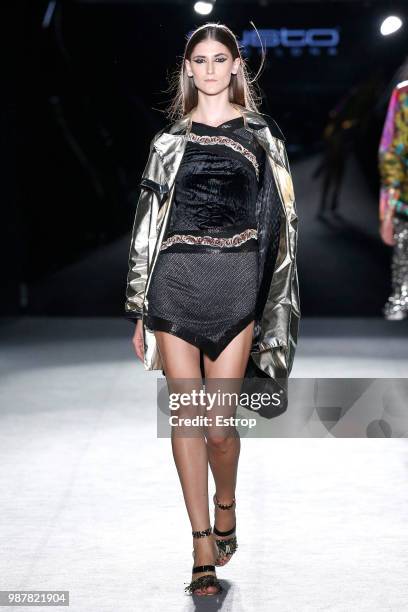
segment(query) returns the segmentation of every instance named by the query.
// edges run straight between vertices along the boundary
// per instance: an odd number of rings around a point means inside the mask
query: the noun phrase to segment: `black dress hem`
[[[255,318],[255,314],[253,310],[248,314],[242,318],[224,333],[221,339],[217,342],[213,342],[207,338],[196,333],[190,330],[184,326],[167,320],[157,316],[151,315],[146,315],[146,326],[151,330],[164,331],[180,338],[194,345],[206,354],[210,359],[214,361],[232,340],[237,335]]]

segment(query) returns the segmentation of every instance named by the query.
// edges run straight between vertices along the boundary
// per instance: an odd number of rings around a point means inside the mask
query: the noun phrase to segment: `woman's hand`
[[[380,233],[382,241],[386,244],[390,246],[395,246],[394,232],[393,215],[386,215],[384,219],[381,221],[380,228]]]
[[[135,350],[137,357],[142,361],[144,361],[144,354],[143,331],[143,323],[142,319],[138,319],[135,328],[135,332],[132,340]]]

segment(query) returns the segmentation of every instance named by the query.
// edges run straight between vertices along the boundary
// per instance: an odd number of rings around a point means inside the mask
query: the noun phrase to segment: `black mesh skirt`
[[[258,244],[256,238],[250,238],[237,247],[223,247],[182,244],[175,244],[164,250],[160,251],[154,268],[147,293],[148,303],[148,314],[145,319],[146,326],[151,330],[162,330],[179,337],[196,346],[214,361],[233,338],[254,319],[257,294],[258,270]],[[231,231],[213,230],[210,235],[226,236],[231,235]],[[188,233],[203,235],[202,231]]]

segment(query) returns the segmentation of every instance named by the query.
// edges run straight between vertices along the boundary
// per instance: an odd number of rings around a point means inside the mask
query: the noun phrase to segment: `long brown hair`
[[[196,28],[187,41],[181,63],[176,69],[171,78],[169,90],[175,89],[175,94],[169,107],[165,112],[170,121],[176,120],[187,114],[197,105],[198,99],[197,89],[193,82],[193,78],[189,77],[186,70],[185,59],[190,60],[194,47],[202,41],[210,39],[220,42],[228,48],[232,55],[233,59],[240,57],[241,61],[236,75],[232,75],[229,87],[229,102],[238,104],[251,110],[257,112],[262,99],[257,86],[255,84],[263,66],[265,55],[265,51],[263,47],[262,63],[255,78],[251,80],[249,76],[249,70],[246,65],[246,61],[242,56],[236,36],[226,25],[215,23],[208,23]]]

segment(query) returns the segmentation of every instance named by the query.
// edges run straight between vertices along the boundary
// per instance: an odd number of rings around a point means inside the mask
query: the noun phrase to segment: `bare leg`
[[[171,438],[173,455],[181,484],[188,514],[193,532],[207,529],[210,525],[208,497],[208,461],[207,448],[203,431],[198,428],[182,433],[176,427],[172,427]],[[181,393],[190,393],[193,389],[200,390],[202,386],[202,382],[200,366],[200,352],[198,348],[176,336],[162,331],[154,331],[170,392]],[[211,537],[193,538],[194,553],[194,565],[214,565],[217,549],[212,533]],[[194,416],[202,412],[194,407],[183,407],[176,412],[181,416]],[[208,586],[195,593],[217,593],[217,588],[213,586]],[[194,580],[210,572],[203,572],[192,575]]]
[[[218,501],[222,504],[230,504],[235,496],[238,464],[240,449],[240,439],[239,434],[235,427],[218,427],[206,428],[208,457],[211,469],[215,482]],[[214,362],[204,354],[204,361],[206,384],[206,391],[215,393],[219,386],[219,381],[214,380],[212,385],[211,379],[229,379],[222,382],[221,391],[239,394],[250,352],[253,334],[254,323],[253,321],[233,339]],[[227,510],[222,510],[215,506],[215,524],[220,531],[228,531],[235,525],[235,506]],[[225,405],[218,408],[215,412],[224,416],[234,416],[236,412],[236,405],[229,407]],[[232,536],[217,536],[218,539],[227,539]]]

